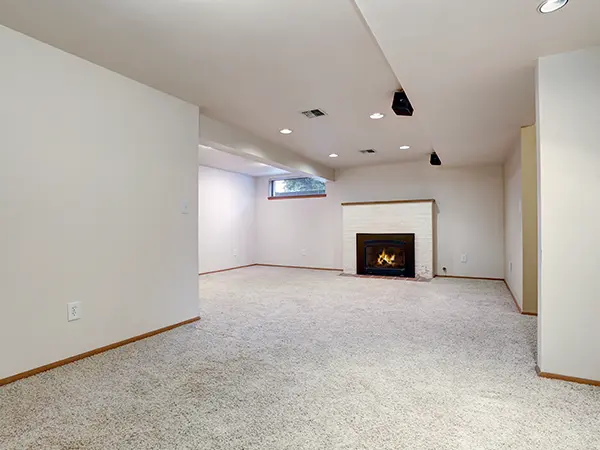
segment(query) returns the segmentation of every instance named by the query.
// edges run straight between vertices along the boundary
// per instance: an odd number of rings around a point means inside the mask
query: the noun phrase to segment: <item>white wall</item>
[[[336,183],[327,183],[328,196],[324,198],[286,199],[268,200],[269,190],[269,177],[256,178],[256,263],[325,268],[341,268],[341,206],[334,193]]]
[[[0,373],[1,378],[194,317],[198,313],[197,210],[197,172],[198,108],[0,26],[0,52],[2,56],[0,85]],[[82,301],[84,316],[80,321],[67,322],[67,302]],[[182,202],[189,201],[190,214],[182,215]]]
[[[436,249],[437,274],[443,274],[441,268],[446,266],[448,275],[504,278],[503,181],[502,165],[460,168],[432,167],[425,161],[415,163],[345,169],[336,172],[336,181],[327,184],[327,197],[319,199],[268,200],[268,178],[258,178],[256,195],[257,201],[257,263],[263,263],[332,268],[342,268],[342,202],[408,199],[435,199],[437,208]],[[462,253],[468,254],[468,263],[460,263]]]
[[[523,251],[521,203],[522,201],[521,192],[522,181],[521,174],[521,140],[519,139],[512,153],[511,153],[504,166],[504,206],[505,258],[504,277],[520,307],[523,308]]]
[[[255,226],[255,183],[252,177],[231,172],[199,166],[199,273],[214,271],[255,263],[254,252]]]
[[[600,128],[598,124],[598,106],[600,102],[600,47],[541,58],[538,64],[537,95],[538,111],[539,219],[539,327],[538,364],[543,372],[600,380],[600,328],[597,323],[600,316],[600,278],[598,274],[598,262],[600,251],[600,214],[597,207],[600,188]]]

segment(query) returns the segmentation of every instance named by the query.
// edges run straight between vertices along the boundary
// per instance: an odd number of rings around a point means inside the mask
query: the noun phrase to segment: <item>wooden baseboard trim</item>
[[[527,312],[522,310],[516,299],[516,298],[506,280],[504,280],[506,286],[508,290],[519,313],[523,315],[534,316],[538,317],[538,314],[533,312]]]
[[[254,264],[257,266],[272,267],[302,269],[311,270],[330,271],[341,272],[344,270],[342,269],[324,268],[297,266],[279,265],[271,264]]]
[[[6,385],[15,381],[29,377],[79,360],[108,351],[155,335],[171,330],[175,328],[195,322],[201,319],[199,316],[175,324],[152,331],[108,345],[77,355],[20,373],[6,378],[0,379],[0,386]]]
[[[224,272],[234,270],[249,267],[257,265],[255,264],[247,264],[249,265],[238,266],[230,268],[212,271],[207,272],[199,273],[200,276],[205,275],[216,273]]]
[[[522,310],[520,306],[517,301],[515,296],[510,288],[510,287],[506,281],[505,279],[504,281],[506,286],[508,290],[511,295],[513,301],[515,305],[515,306],[520,314],[523,314]]]
[[[443,278],[460,279],[482,280],[495,281],[504,281],[504,279],[500,278],[479,277],[462,276],[442,275],[435,275],[435,277]]]
[[[540,371],[540,367],[536,365],[536,371],[538,375],[543,378],[553,379],[570,382],[595,386],[600,386],[600,380],[593,380],[580,378],[550,373]]]

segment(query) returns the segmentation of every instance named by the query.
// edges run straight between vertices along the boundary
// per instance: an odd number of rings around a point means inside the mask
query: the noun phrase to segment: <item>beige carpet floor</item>
[[[200,277],[202,321],[0,388],[0,449],[332,449],[589,450],[600,449],[600,388],[538,378],[534,373],[536,318],[518,315],[506,288],[502,282],[438,279],[428,283],[341,277],[335,273],[305,270],[255,267]]]

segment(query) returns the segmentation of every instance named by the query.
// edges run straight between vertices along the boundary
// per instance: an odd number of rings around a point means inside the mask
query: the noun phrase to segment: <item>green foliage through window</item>
[[[315,195],[324,195],[326,192],[326,183],[315,178],[305,177],[303,178],[296,178],[273,180],[270,183],[270,197],[289,197]]]

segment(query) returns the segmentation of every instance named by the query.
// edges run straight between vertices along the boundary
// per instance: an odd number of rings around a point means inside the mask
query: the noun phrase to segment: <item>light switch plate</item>
[[[461,257],[461,263],[467,263],[467,254],[462,254]]]
[[[82,315],[82,309],[81,302],[72,302],[67,304],[68,310],[68,321],[73,321],[81,319]]]

